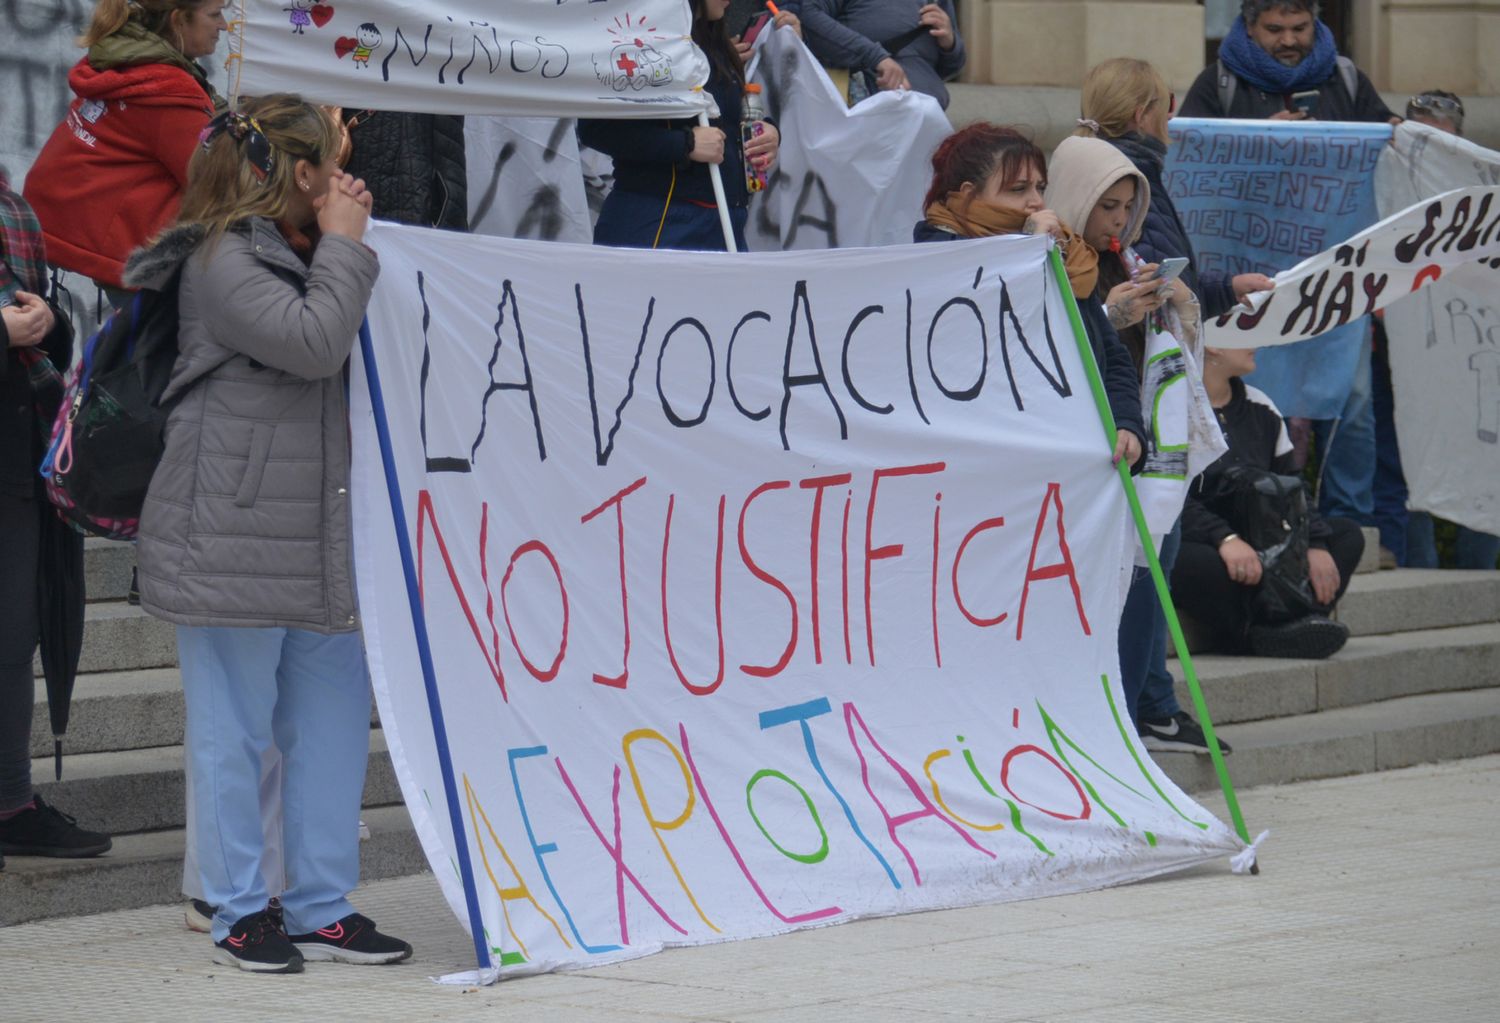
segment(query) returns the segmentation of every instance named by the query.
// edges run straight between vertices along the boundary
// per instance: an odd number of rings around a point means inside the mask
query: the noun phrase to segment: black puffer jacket
[[[374,198],[374,217],[402,223],[458,230],[468,230],[467,178],[463,118],[459,116],[377,111],[355,111],[345,108],[345,123],[351,123],[352,154],[344,169],[364,180]]]
[[[1201,314],[1206,321],[1231,310],[1238,301],[1233,290],[1231,276],[1221,271],[1198,271],[1193,247],[1164,183],[1165,144],[1154,138],[1134,132],[1108,140],[1129,158],[1147,179],[1150,187],[1150,204],[1140,237],[1133,247],[1148,262],[1159,262],[1166,258],[1187,257],[1190,263],[1181,278],[1199,299]]]

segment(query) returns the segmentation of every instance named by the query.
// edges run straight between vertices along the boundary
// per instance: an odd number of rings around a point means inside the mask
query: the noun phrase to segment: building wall
[[[970,61],[962,80],[974,84],[1078,87],[1087,68],[1110,56],[1134,56],[1152,61],[1179,92],[1187,87],[1204,64],[1205,9],[1194,0],[959,0],[961,29],[970,48]],[[1350,54],[1381,90],[1408,94],[1432,87],[1444,88],[1470,98],[1500,96],[1500,0],[1352,0],[1349,6]]]

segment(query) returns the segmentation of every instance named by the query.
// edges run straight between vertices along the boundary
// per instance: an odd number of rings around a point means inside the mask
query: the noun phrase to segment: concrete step
[[[1435,693],[1264,721],[1225,725],[1221,734],[1235,749],[1226,761],[1233,784],[1240,788],[1387,770],[1416,764],[1479,756],[1500,751],[1500,687],[1465,692]],[[1220,787],[1209,756],[1187,753],[1156,753],[1152,757],[1177,784],[1191,793]]]
[[[75,682],[67,731],[64,740],[64,772],[69,772],[72,755],[177,745],[183,741],[184,719],[181,679],[176,667],[114,672],[97,672],[79,675]],[[38,679],[30,749],[33,757],[50,757],[53,747],[45,687]],[[53,776],[50,765],[38,778]]]
[[[1343,650],[1327,660],[1291,660],[1199,654],[1192,659],[1214,723],[1223,724],[1299,715],[1422,694],[1500,686],[1500,622],[1452,628],[1352,638]],[[1192,708],[1180,661],[1168,662],[1177,680],[1177,696],[1183,707]]]
[[[126,671],[175,666],[177,662],[175,626],[147,614],[140,608],[121,601],[89,603],[86,609],[83,642],[78,669],[80,673]],[[37,678],[43,675],[39,653],[34,659],[33,670]]]
[[[0,872],[0,927],[37,919],[88,914],[182,901],[181,889],[184,840],[181,829],[115,837],[112,851],[99,858],[77,860],[7,857],[5,869]],[[370,840],[361,843],[361,877],[366,880],[403,876],[429,869],[403,805],[366,809],[361,816],[370,827]]]
[[[1337,610],[1337,617],[1350,627],[1352,635],[1361,636],[1446,628],[1463,625],[1500,621],[1500,571],[1419,569],[1398,569],[1354,577]]]
[[[184,825],[183,751],[180,745],[70,756],[65,759],[63,782],[53,782],[53,762],[50,756],[33,760],[32,767],[37,789],[46,800],[76,818],[86,828],[114,835],[179,828]],[[401,796],[382,731],[372,730],[363,805],[374,807],[401,803]]]
[[[107,540],[99,537],[87,537],[85,541],[85,590],[88,600],[92,602],[126,599],[135,562],[135,547],[133,543]]]
[[[79,675],[75,683],[67,732],[64,741],[64,771],[68,772],[67,759],[76,754],[180,745],[184,735],[184,710],[180,673],[176,667],[116,672],[97,672]],[[35,758],[51,756],[53,748],[45,687],[37,681],[30,753]],[[372,703],[371,725],[378,725],[378,711]]]

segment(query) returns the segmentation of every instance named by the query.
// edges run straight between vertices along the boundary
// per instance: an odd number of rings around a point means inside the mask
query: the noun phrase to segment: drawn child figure
[[[317,0],[291,0],[290,6],[282,10],[289,12],[293,34],[305,34],[305,28],[311,24],[311,9]]]
[[[358,26],[355,33],[357,44],[351,55],[355,65],[367,68],[373,51],[381,44],[382,34],[375,24],[367,22]]]

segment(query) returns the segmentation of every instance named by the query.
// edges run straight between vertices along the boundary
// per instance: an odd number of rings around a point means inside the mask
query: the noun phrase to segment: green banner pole
[[[1122,460],[1117,469],[1153,580],[1201,727],[1237,834],[1248,845],[1251,840],[1215,732],[1158,556],[1128,465]],[[1060,249],[1054,245],[1049,256],[1054,277],[1064,297],[1070,323],[1111,452],[1116,442],[1117,430],[1102,381],[1067,275]]]

